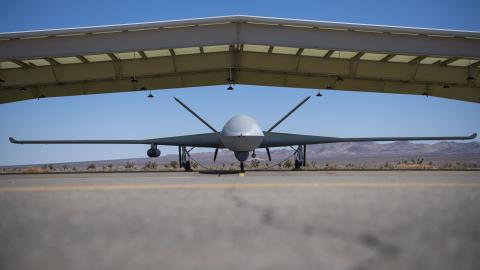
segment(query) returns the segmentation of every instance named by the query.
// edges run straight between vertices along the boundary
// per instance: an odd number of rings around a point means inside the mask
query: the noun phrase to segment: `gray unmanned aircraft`
[[[187,170],[191,170],[189,153],[193,148],[198,147],[215,148],[213,160],[215,163],[219,148],[220,149],[226,148],[234,152],[235,156],[240,163],[240,170],[244,173],[244,163],[253,151],[252,157],[255,157],[255,149],[260,148],[265,148],[269,159],[271,162],[270,148],[276,147],[297,146],[295,150],[295,168],[299,168],[306,165],[306,145],[342,142],[389,141],[445,140],[465,140],[474,139],[477,134],[475,133],[469,136],[415,137],[383,137],[361,138],[349,138],[329,137],[283,133],[272,132],[277,126],[307,101],[311,97],[306,97],[296,106],[270,128],[263,132],[256,120],[246,115],[240,115],[232,117],[224,126],[221,132],[218,131],[181,101],[174,97],[176,101],[210,129],[213,131],[208,133],[180,136],[161,138],[138,140],[17,140],[11,137],[9,138],[11,143],[20,144],[142,144],[151,145],[146,154],[151,158],[160,156],[161,152],[157,147],[158,145],[173,146],[178,146],[179,150],[179,165]],[[187,147],[193,147],[188,150]]]

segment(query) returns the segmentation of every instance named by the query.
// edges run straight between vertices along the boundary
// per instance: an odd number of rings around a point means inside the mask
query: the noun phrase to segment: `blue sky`
[[[8,142],[8,137],[13,136],[23,139],[86,139],[90,138],[107,139],[150,138],[195,133],[208,132],[207,128],[172,100],[176,95],[219,129],[232,115],[247,114],[256,118],[262,127],[266,129],[303,98],[308,95],[316,94],[314,90],[238,85],[233,93],[222,86],[154,91],[155,99],[146,99],[147,93],[126,93],[54,98],[25,101],[0,105],[0,165],[146,157],[147,146],[23,145],[13,145]],[[0,32],[116,24],[238,14],[303,19],[418,27],[469,30],[480,31],[480,1],[410,1],[300,1],[141,1],[10,1],[2,3],[2,15],[0,19]],[[313,98],[279,127],[278,131],[335,136],[400,136],[465,135],[480,131],[480,104],[436,98],[403,95],[324,91],[322,98]],[[162,147],[163,153],[174,153],[174,148]]]

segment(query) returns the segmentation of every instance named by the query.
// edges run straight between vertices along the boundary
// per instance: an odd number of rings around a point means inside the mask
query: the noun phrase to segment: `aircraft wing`
[[[409,141],[432,140],[468,140],[476,138],[476,133],[469,136],[453,136],[431,137],[382,137],[360,138],[349,138],[333,137],[329,137],[306,135],[284,133],[268,132],[264,132],[264,139],[262,143],[259,147],[263,148],[266,147],[272,147],[291,146],[296,145],[319,144],[327,143],[346,142],[355,142],[378,141]]]
[[[172,137],[160,138],[137,140],[17,140],[11,137],[9,139],[11,143],[20,144],[154,144],[158,145],[179,146],[204,147],[208,147],[215,148],[221,147],[221,143],[218,131],[212,133],[196,134],[192,135],[178,136]]]

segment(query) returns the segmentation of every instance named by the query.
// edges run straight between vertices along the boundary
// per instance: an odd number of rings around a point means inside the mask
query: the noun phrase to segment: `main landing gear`
[[[297,149],[294,151],[296,152],[295,154],[294,169],[298,170],[299,169],[303,166],[306,166],[306,145],[299,145]]]
[[[240,171],[241,173],[245,173],[244,166],[244,162],[240,162]]]
[[[189,158],[189,153],[193,148],[187,151],[186,147],[184,146],[179,146],[179,164],[180,168],[184,168],[186,172],[187,171],[192,171],[191,167],[190,156]]]

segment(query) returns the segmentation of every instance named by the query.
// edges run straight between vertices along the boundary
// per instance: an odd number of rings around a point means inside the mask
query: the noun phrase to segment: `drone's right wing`
[[[180,136],[161,138],[150,139],[136,140],[17,140],[11,137],[9,139],[11,143],[20,144],[153,144],[157,145],[178,146],[204,147],[211,148],[215,148],[222,147],[219,134],[218,132],[209,133],[199,134]]]

